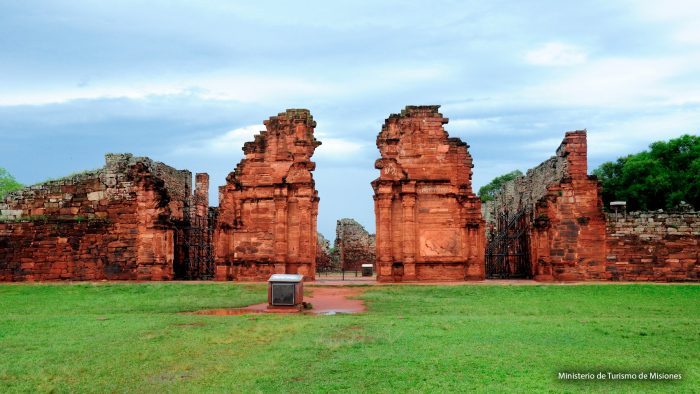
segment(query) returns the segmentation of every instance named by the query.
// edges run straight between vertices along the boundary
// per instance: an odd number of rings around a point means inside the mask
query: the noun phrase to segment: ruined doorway
[[[214,278],[215,268],[212,244],[214,225],[217,219],[217,210],[214,208],[209,208],[207,217],[199,216],[194,216],[189,220],[179,223],[175,232],[175,253],[173,265],[174,277],[181,280],[210,280]]]
[[[493,279],[504,279],[531,278],[532,274],[530,266],[529,239],[529,211],[522,209],[512,214],[506,211],[499,214],[496,221],[496,226],[490,233],[486,250],[486,278]]]

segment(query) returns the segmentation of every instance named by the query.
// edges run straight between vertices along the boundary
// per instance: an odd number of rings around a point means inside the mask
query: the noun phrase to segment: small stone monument
[[[278,308],[301,309],[303,301],[303,275],[297,274],[273,274],[268,281],[268,309],[273,308]]]

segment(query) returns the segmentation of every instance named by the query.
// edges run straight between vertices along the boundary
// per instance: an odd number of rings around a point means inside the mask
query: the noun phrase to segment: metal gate
[[[179,225],[175,234],[175,254],[174,271],[176,279],[205,280],[213,278],[215,269],[212,244],[213,234],[213,227],[216,220],[217,213],[216,209],[209,208],[208,217],[195,216]]]
[[[529,258],[529,213],[524,209],[512,214],[506,211],[498,215],[496,227],[490,236],[486,250],[486,278],[528,278],[532,277]]]

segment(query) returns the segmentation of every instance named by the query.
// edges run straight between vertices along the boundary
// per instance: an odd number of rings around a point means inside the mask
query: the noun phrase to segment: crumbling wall
[[[336,269],[334,262],[331,256],[330,243],[321,233],[317,233],[317,238],[316,266],[317,272],[330,272]]]
[[[245,143],[243,149],[245,157],[227,178],[227,184],[220,187],[219,217],[214,235],[216,271],[216,280],[267,280],[272,273],[298,273],[304,275],[307,280],[315,278],[315,265],[317,246],[317,217],[319,200],[311,172],[315,169],[315,163],[310,159],[319,143],[313,134],[316,123],[307,109],[290,109],[265,121],[266,130],[256,135],[254,141]]]
[[[174,251],[173,235],[174,221],[183,219],[191,188],[191,172],[177,170],[149,159],[128,154],[107,154],[105,168],[39,184],[9,194],[0,205],[0,280],[4,281],[69,279],[74,280],[119,279],[159,280],[172,278]]]
[[[338,252],[341,266],[344,270],[351,271],[360,271],[362,264],[374,264],[376,259],[376,251],[375,238],[373,234],[368,233],[362,225],[353,219],[345,218],[337,221],[336,230],[335,247]]]
[[[530,273],[536,280],[578,280],[597,279],[605,269],[605,224],[599,183],[595,178],[587,175],[587,151],[586,130],[566,132],[565,137],[554,156],[528,172],[525,176],[510,181],[496,194],[495,200],[486,204],[485,210],[490,211],[488,217],[493,229],[493,222],[497,216],[506,212],[513,213],[524,209],[528,213]]]
[[[514,213],[522,209],[526,209],[533,212],[537,203],[549,193],[548,187],[553,184],[558,183],[568,177],[568,156],[563,155],[564,151],[558,151],[556,155],[545,161],[536,167],[529,170],[524,176],[518,177],[504,184],[500,190],[496,195],[494,200],[485,202],[482,207],[484,218],[489,222],[495,221],[494,214],[506,212]]]
[[[627,281],[700,281],[700,212],[689,210],[675,212],[635,212],[627,214],[607,214],[606,269],[598,275],[600,279]]]
[[[426,280],[459,280],[484,278],[484,223],[481,213],[481,202],[471,189],[472,159],[468,151],[468,145],[457,138],[451,138],[442,126],[449,121],[438,112],[439,106],[408,106],[399,114],[393,114],[387,119],[376,140],[381,156],[375,164],[381,175],[372,182],[375,204],[378,281]]]

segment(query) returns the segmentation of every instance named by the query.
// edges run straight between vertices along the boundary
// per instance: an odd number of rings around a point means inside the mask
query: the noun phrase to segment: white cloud
[[[249,125],[229,131],[221,135],[187,143],[176,147],[173,151],[173,155],[228,155],[239,154],[245,142],[254,140],[254,135],[259,133],[265,127],[261,125]]]
[[[470,119],[467,118],[463,119],[449,120],[449,126],[454,129],[461,130],[467,130],[477,128],[483,125],[484,121],[480,119]]]
[[[681,92],[674,86],[667,84],[670,79],[692,71],[696,64],[693,56],[653,58],[611,58],[599,60],[564,76],[525,89],[522,94],[531,100],[549,104],[573,106],[610,106],[621,107],[659,105],[679,100],[679,93],[692,101],[700,87],[689,84]]]
[[[548,138],[540,140],[527,143],[524,147],[528,150],[532,150],[542,152],[550,152],[552,156],[561,143],[563,139],[563,131],[562,133],[562,137],[554,138]],[[543,160],[547,158],[544,156]]]
[[[662,2],[655,0],[635,0],[632,4],[632,10],[643,20],[661,24],[666,24],[667,29],[670,33],[670,37],[682,44],[700,44],[700,28],[697,21],[700,20],[700,2],[693,0],[667,0]]]
[[[316,149],[315,155],[327,160],[333,160],[342,161],[354,159],[354,156],[361,152],[364,147],[364,144],[340,138],[331,138],[325,137],[321,139],[322,145]]]
[[[675,32],[674,37],[678,42],[689,44],[700,44],[700,23],[699,25],[696,20],[693,24],[689,24],[684,26],[680,28]]]
[[[700,131],[700,112],[691,110],[686,112],[672,112],[644,115],[621,121],[611,121],[606,124],[602,124],[588,132],[588,143],[589,157],[607,157],[611,159],[640,151],[647,148],[652,142],[675,138],[683,134],[690,134],[697,135]]]
[[[582,50],[572,45],[558,42],[551,42],[526,53],[525,60],[529,63],[534,65],[553,66],[568,66],[577,65],[585,62],[587,58],[587,54]]]
[[[114,82],[95,80],[86,85],[80,82],[67,85],[42,85],[31,89],[31,83],[27,83],[18,89],[0,91],[0,106],[40,105],[65,103],[74,100],[89,100],[123,98],[137,100],[157,98],[165,96],[186,96],[204,100],[233,101],[244,103],[267,104],[282,102],[309,102],[309,100],[346,98],[353,95],[362,96],[406,86],[407,84],[448,78],[450,74],[449,68],[444,66],[431,66],[388,65],[379,67],[375,66],[354,69],[352,78],[325,78],[318,76],[289,76],[283,72],[277,75],[227,72],[207,73],[164,77],[161,81],[157,77],[147,80],[121,77]]]
[[[172,151],[172,156],[189,156],[193,155],[204,156],[236,156],[241,155],[241,149],[246,142],[253,141],[255,135],[264,130],[264,126],[260,125],[249,125],[228,131],[220,135],[215,136],[192,141],[176,146]],[[340,138],[327,137],[323,132],[316,132],[316,137],[321,140],[322,145],[316,149],[314,156],[325,161],[349,161],[355,159],[360,152],[365,148],[365,144],[358,142]]]
[[[509,133],[509,131],[505,130],[502,124],[501,125],[502,118],[498,117],[488,117],[484,118],[464,118],[452,120],[444,127],[450,134],[461,135],[466,137],[470,137],[478,135],[500,135]]]
[[[136,100],[162,96],[192,96],[205,100],[228,100],[246,103],[264,102],[270,100],[296,99],[328,95],[335,91],[332,85],[313,81],[308,79],[250,75],[200,75],[196,76],[183,76],[171,82],[145,82],[141,80],[121,80],[117,83],[96,83],[81,87],[77,86],[63,87],[44,87],[40,89],[9,92],[0,92],[0,106],[57,104],[82,99],[128,98]]]

